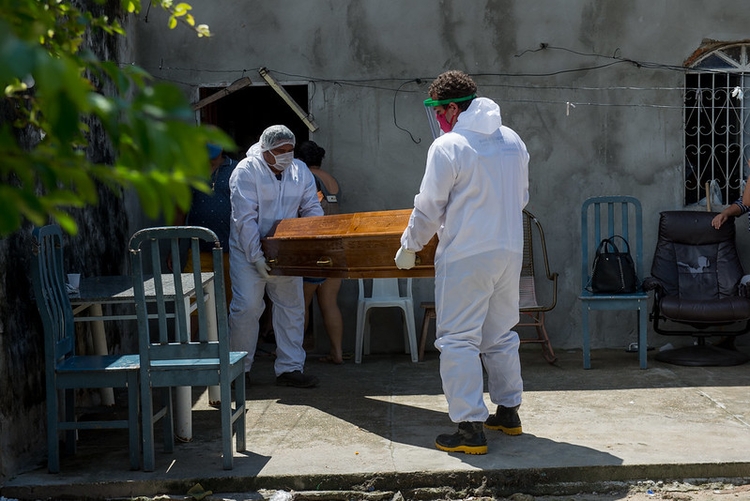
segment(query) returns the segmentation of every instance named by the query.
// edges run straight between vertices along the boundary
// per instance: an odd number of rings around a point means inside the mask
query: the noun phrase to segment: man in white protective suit
[[[434,107],[437,120],[444,133],[433,142],[428,151],[426,168],[408,225],[403,233],[395,261],[398,268],[409,269],[415,265],[415,256],[436,232],[439,240],[435,255],[436,348],[440,351],[440,372],[451,420],[459,425],[456,433],[438,435],[435,446],[442,451],[487,454],[487,444],[484,428],[500,430],[510,436],[523,433],[517,410],[521,404],[523,387],[518,349],[520,341],[517,333],[511,330],[519,322],[519,284],[523,247],[522,210],[528,202],[528,154],[525,144],[515,132],[502,124],[499,105],[487,98],[476,97],[477,86],[469,76],[459,71],[448,71],[437,77],[431,85],[425,105]],[[483,398],[483,366],[487,373],[490,399],[497,407],[495,414],[490,414]]]
[[[257,347],[260,317],[265,307],[264,291],[273,303],[272,314],[276,345],[275,375],[277,385],[309,388],[318,385],[317,377],[303,373],[306,356],[303,346],[305,306],[304,302],[302,277],[269,276],[270,268],[263,254],[260,239],[269,232],[275,222],[281,219],[324,215],[318,199],[314,177],[303,163],[294,159],[295,135],[284,125],[274,125],[264,130],[259,141],[248,150],[246,158],[240,161],[229,179],[232,211],[230,233],[230,271],[233,297],[230,305],[229,324],[232,348],[253,355]],[[245,363],[245,375],[248,380],[254,356],[247,356]]]

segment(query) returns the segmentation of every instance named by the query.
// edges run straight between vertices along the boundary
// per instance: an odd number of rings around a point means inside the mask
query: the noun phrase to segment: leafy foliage
[[[216,128],[196,125],[194,113],[186,97],[174,86],[155,82],[148,73],[137,67],[99,59],[92,51],[85,48],[85,41],[96,29],[110,37],[125,36],[119,21],[99,12],[107,8],[123,15],[140,12],[140,0],[120,0],[119,5],[104,0],[88,1],[89,9],[78,9],[71,0],[0,0],[0,88],[4,92],[0,101],[0,237],[17,230],[25,218],[38,225],[46,224],[53,217],[67,232],[76,233],[77,228],[69,210],[97,203],[97,183],[102,183],[118,193],[123,189],[134,188],[139,196],[145,213],[153,218],[162,213],[166,220],[171,220],[176,207],[187,211],[191,199],[190,186],[206,191],[209,165],[206,144],[211,141],[229,149],[233,146],[231,139]],[[207,25],[196,25],[188,4],[159,0],[159,4],[170,13],[169,27],[174,29],[180,23],[195,31],[197,36],[211,36]],[[112,151],[109,155],[96,154],[109,161],[93,161],[92,131],[94,122],[102,131]]]

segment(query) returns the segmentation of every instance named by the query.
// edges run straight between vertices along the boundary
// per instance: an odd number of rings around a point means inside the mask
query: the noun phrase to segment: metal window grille
[[[750,168],[747,163],[750,158],[750,107],[745,100],[750,98],[750,66],[748,59],[750,52],[750,44],[738,44],[709,52],[697,61],[685,76],[685,182],[684,187],[685,205],[706,204],[708,200],[712,204],[728,205],[741,197]]]

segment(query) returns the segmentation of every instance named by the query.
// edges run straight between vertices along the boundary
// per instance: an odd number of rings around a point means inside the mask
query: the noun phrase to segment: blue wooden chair
[[[138,414],[139,410],[138,389],[139,359],[138,354],[124,355],[76,355],[73,313],[67,292],[63,265],[62,234],[59,227],[50,225],[33,230],[34,245],[32,251],[32,280],[37,306],[42,319],[45,342],[45,372],[47,416],[48,469],[50,473],[58,473],[60,468],[59,431],[65,431],[66,450],[70,454],[76,454],[76,430],[123,428],[129,430],[130,467],[137,470],[140,466],[139,429]],[[78,388],[127,388],[128,398],[128,419],[76,421],[75,394]]]
[[[581,211],[581,240],[582,257],[581,266],[582,288],[579,298],[582,305],[583,368],[591,369],[590,349],[589,313],[593,310],[636,310],[638,319],[638,348],[640,368],[647,369],[647,347],[648,294],[640,286],[634,293],[614,294],[594,293],[587,289],[591,279],[592,264],[596,249],[602,239],[620,235],[628,241],[635,266],[638,279],[642,280],[644,271],[642,261],[643,254],[642,211],[640,202],[632,196],[604,196],[588,198],[583,204]]]
[[[219,409],[222,432],[223,469],[233,469],[232,433],[236,432],[236,449],[243,452],[246,448],[245,425],[245,391],[244,362],[247,352],[230,352],[223,270],[223,253],[219,240],[212,231],[202,227],[177,226],[149,228],[136,232],[131,238],[129,245],[131,259],[139,336],[143,449],[143,467],[145,471],[153,471],[155,467],[154,438],[154,423],[164,417],[164,447],[166,452],[172,452],[174,445],[173,418],[171,388],[182,386],[207,386],[218,385],[220,398]],[[180,258],[180,240],[191,242],[193,272],[183,274]],[[201,269],[199,241],[207,241],[213,245],[211,269]],[[162,273],[162,261],[160,251],[162,241],[167,244],[172,256],[172,272]],[[164,406],[154,413],[153,388],[165,388]],[[195,287],[194,303],[186,305],[184,300],[186,289]],[[150,324],[148,303],[155,302],[156,320]],[[190,309],[198,312],[195,321],[197,332],[191,332]],[[151,296],[156,298],[147,302],[146,288]],[[234,384],[234,406],[232,402],[231,384]],[[206,290],[201,286],[205,282],[213,285]],[[206,282],[207,276],[214,282]]]

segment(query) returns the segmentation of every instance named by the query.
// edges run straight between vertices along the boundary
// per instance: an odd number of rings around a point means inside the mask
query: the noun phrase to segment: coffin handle
[[[333,263],[333,261],[330,257],[326,256],[322,256],[316,261],[316,265],[319,267],[331,267]]]

